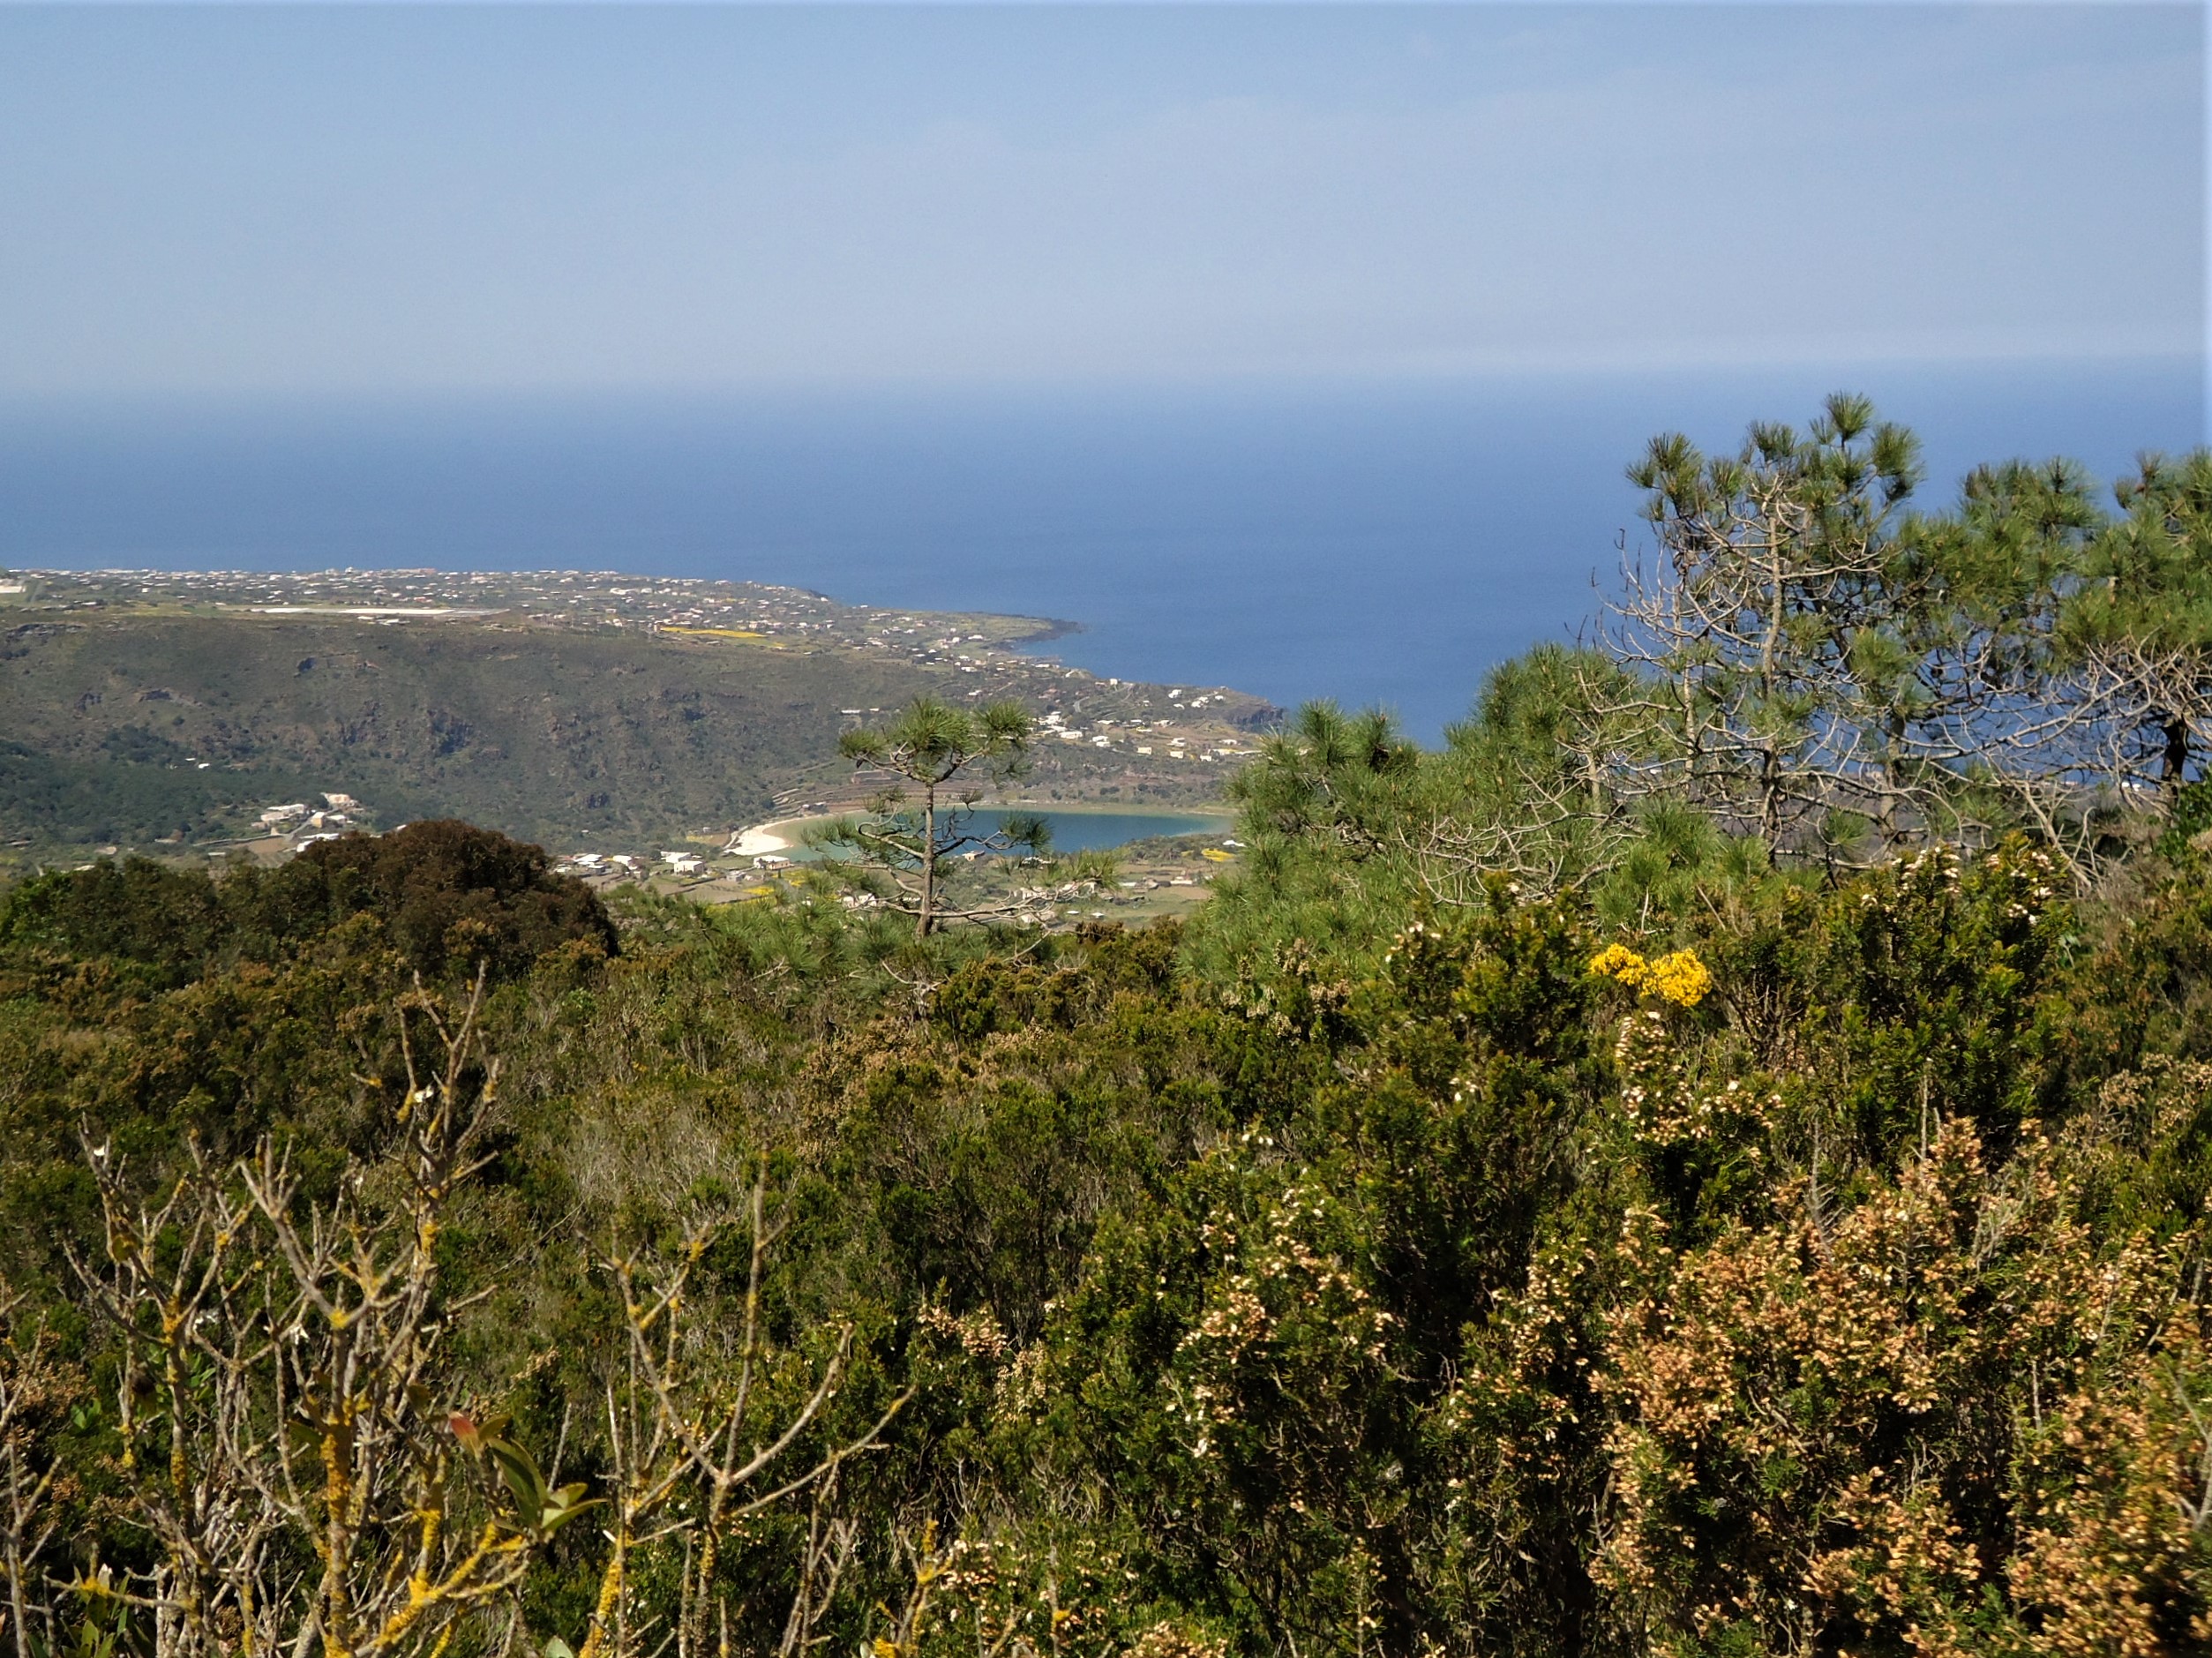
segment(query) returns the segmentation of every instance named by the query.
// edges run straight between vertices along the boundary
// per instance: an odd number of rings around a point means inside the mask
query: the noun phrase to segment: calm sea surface
[[[1975,461],[2015,454],[2075,456],[2110,477],[2140,448],[2182,449],[2203,440],[2205,399],[2198,364],[1962,371],[1893,368],[1346,386],[261,404],[0,406],[0,565],[28,566],[582,568],[788,582],[859,603],[1016,611],[1081,625],[1047,649],[1101,674],[1249,689],[1286,705],[1316,695],[1393,707],[1424,739],[1464,712],[1485,668],[1540,640],[1570,637],[1640,527],[1622,469],[1654,431],[1678,427],[1709,446],[1733,446],[1751,417],[1803,420],[1834,386],[1863,390],[1926,439],[1933,502]]]

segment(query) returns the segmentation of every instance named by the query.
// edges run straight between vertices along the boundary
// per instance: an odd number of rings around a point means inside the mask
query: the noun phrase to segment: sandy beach
[[[741,832],[728,851],[739,857],[754,857],[788,851],[792,843],[784,834],[777,832],[791,827],[788,823],[779,822],[751,828]]]

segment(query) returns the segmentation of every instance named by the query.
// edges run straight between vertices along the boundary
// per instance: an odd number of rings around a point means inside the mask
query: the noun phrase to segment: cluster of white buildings
[[[284,803],[262,809],[258,815],[259,825],[271,835],[287,837],[296,846],[334,838],[348,829],[360,811],[360,803],[348,792],[332,791],[319,797],[324,804],[319,808],[305,802]]]
[[[604,854],[596,852],[584,852],[564,855],[555,865],[557,872],[587,876],[636,874],[640,867],[640,860],[630,854]]]
[[[1169,736],[1162,743],[1158,734],[1173,729],[1168,722],[1122,721],[1108,718],[1096,719],[1088,731],[1082,726],[1069,724],[1063,715],[1054,711],[1042,716],[1039,722],[1045,734],[1066,743],[1111,750],[1126,739],[1136,755],[1149,758],[1164,747],[1166,758],[1181,761],[1219,761],[1244,757],[1255,752],[1235,739],[1220,739],[1210,746],[1195,746],[1183,736]],[[1202,708],[1209,699],[1201,697],[1177,707]],[[1155,739],[1150,743],[1136,740],[1150,734]]]
[[[611,853],[589,851],[565,854],[555,861],[555,871],[589,880],[597,878],[619,880],[663,874],[684,881],[700,881],[738,873],[735,869],[716,866],[708,854],[687,850],[664,850],[656,859],[626,853]],[[762,873],[790,867],[793,859],[781,854],[769,853],[749,859],[749,872]]]

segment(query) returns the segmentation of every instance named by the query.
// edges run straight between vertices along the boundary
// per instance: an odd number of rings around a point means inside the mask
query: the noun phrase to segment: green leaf
[[[541,1529],[548,1499],[544,1478],[536,1461],[526,1450],[508,1440],[485,1434],[483,1447],[498,1466],[502,1477],[514,1498],[519,1515],[526,1529],[536,1531]]]
[[[606,1499],[588,1497],[584,1495],[588,1488],[580,1482],[563,1486],[553,1492],[542,1512],[537,1530],[550,1535],[581,1514],[593,1508],[605,1504]]]

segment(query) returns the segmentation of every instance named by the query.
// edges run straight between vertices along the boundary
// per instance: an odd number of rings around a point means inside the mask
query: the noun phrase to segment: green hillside
[[[376,626],[343,616],[279,618],[102,608],[17,612],[0,634],[0,839],[19,859],[67,846],[191,846],[251,835],[260,807],[338,791],[357,798],[370,825],[454,815],[545,844],[612,846],[727,829],[803,796],[836,798],[851,773],[836,747],[852,710],[889,709],[922,694],[1010,696],[1038,710],[1070,709],[1077,718],[1166,713],[1212,766],[1192,764],[1162,737],[1157,755],[1124,733],[1113,747],[1059,743],[1038,762],[1035,782],[1052,797],[1185,803],[1215,798],[1234,733],[1276,712],[1251,697],[1217,692],[1201,717],[1168,701],[1162,687],[1113,683],[1001,650],[941,663],[843,644],[805,644],[736,634],[567,626],[536,619],[446,619]]]
[[[352,793],[386,824],[419,814],[461,815],[534,840],[589,832],[648,836],[732,821],[769,809],[773,789],[835,749],[841,706],[893,704],[942,680],[940,672],[837,653],[696,645],[608,634],[461,624],[372,628],[348,620],[122,616],[21,624],[0,636],[0,819],[11,839],[144,842],[241,829],[246,806],[333,789]]]

